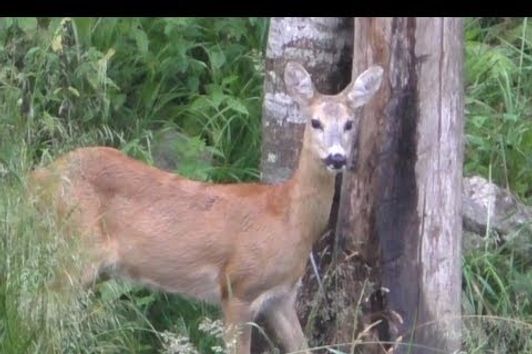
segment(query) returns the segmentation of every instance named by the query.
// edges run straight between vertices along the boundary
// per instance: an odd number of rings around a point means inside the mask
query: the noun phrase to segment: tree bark
[[[381,91],[364,109],[355,171],[344,174],[338,224],[339,254],[347,255],[351,262],[370,271],[354,273],[351,283],[343,283],[344,292],[352,294],[352,306],[356,306],[364,276],[369,275],[373,285],[365,305],[364,327],[377,320],[383,321],[375,327],[375,336],[384,341],[403,339],[396,352],[427,353],[432,349],[452,352],[460,348],[461,241],[462,231],[461,207],[462,193],[463,126],[463,20],[451,18],[356,18],[355,26],[353,73],[357,74],[372,64],[379,64],[386,69]],[[338,329],[336,341],[352,341],[353,328]]]

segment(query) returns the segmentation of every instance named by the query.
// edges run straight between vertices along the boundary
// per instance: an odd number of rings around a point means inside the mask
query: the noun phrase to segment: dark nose
[[[336,154],[332,155],[328,155],[326,159],[325,160],[326,165],[335,169],[340,169],[346,165],[346,156],[341,154]]]

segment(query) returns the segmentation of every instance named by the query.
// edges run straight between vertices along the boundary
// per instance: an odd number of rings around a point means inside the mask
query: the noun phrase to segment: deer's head
[[[330,171],[336,172],[342,170],[346,167],[347,159],[351,152],[354,138],[359,127],[359,119],[356,115],[356,108],[365,105],[379,89],[384,70],[379,66],[372,66],[361,74],[338,95],[325,95],[317,92],[307,71],[299,63],[289,62],[285,69],[284,78],[288,93],[298,103],[301,113],[307,118],[306,138],[315,154],[319,157]]]

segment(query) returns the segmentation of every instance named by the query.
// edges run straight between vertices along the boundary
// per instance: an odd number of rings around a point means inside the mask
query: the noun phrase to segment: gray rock
[[[529,253],[530,249],[532,230],[532,207],[523,204],[510,192],[479,176],[464,178],[463,185],[463,215],[464,237],[464,248],[467,249],[479,247],[489,240],[480,239],[472,240],[472,238],[487,235],[487,230],[495,231],[499,238],[497,241],[501,243],[508,241],[513,241],[517,242],[523,246],[525,252]]]

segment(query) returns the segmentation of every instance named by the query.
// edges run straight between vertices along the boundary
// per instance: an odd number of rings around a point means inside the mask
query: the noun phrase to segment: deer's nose
[[[347,161],[346,156],[342,154],[337,153],[335,154],[331,154],[326,157],[325,162],[327,166],[336,169],[340,169],[344,167],[345,167]]]

